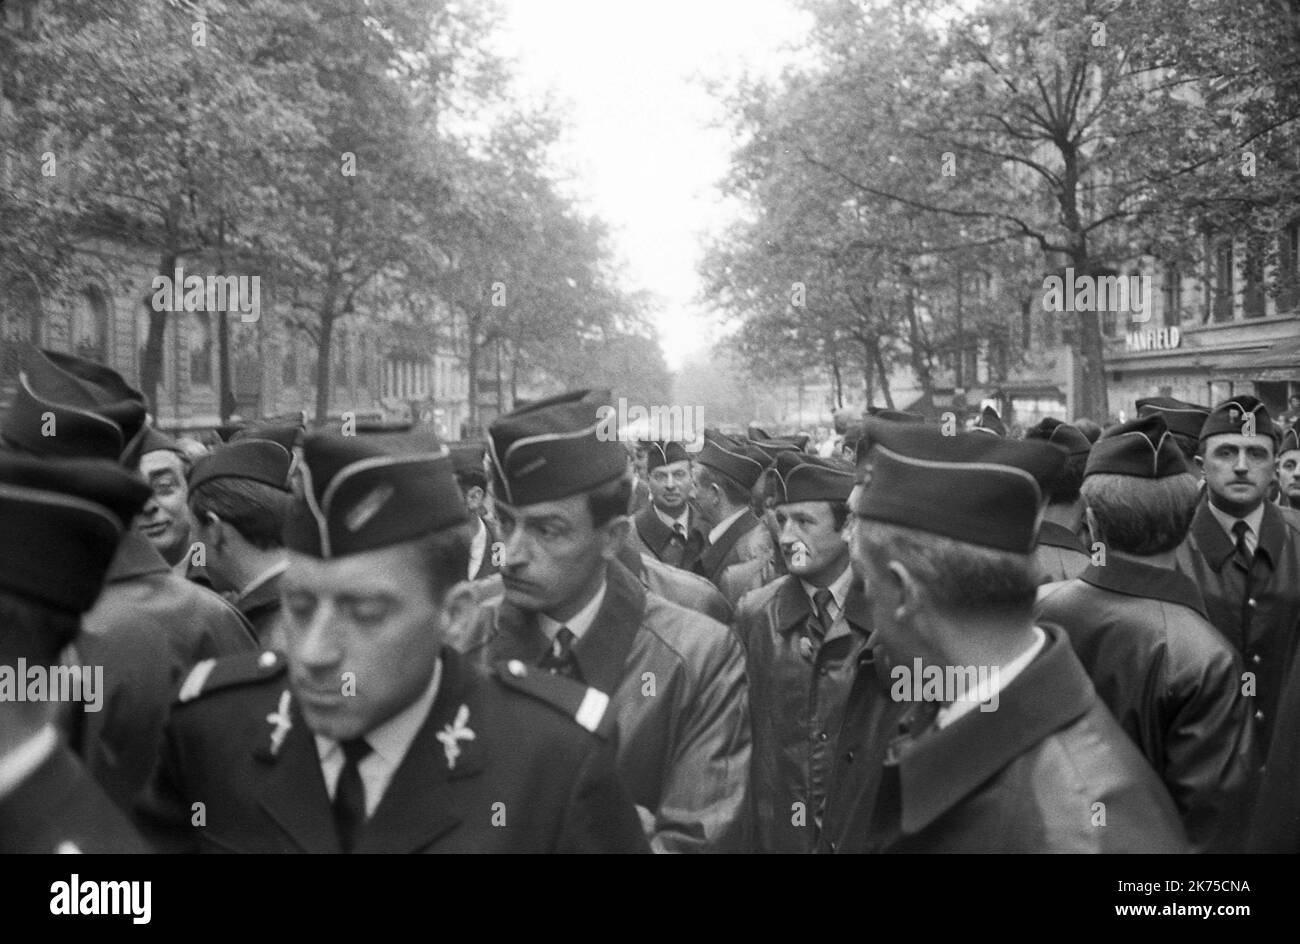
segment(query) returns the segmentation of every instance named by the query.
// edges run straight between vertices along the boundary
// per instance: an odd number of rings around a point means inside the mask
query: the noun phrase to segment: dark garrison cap
[[[485,443],[476,441],[453,444],[449,446],[454,473],[463,488],[476,486],[486,490],[487,482],[485,464],[487,448]]]
[[[651,471],[662,466],[682,461],[689,461],[690,457],[682,443],[675,441],[662,442],[656,441],[643,441],[641,444],[646,451],[647,472]]]
[[[581,389],[535,401],[493,421],[488,430],[488,450],[496,497],[509,505],[522,506],[561,499],[588,491],[619,478],[627,471],[628,455],[609,423],[614,413],[608,391]]]
[[[1187,437],[1193,440],[1199,439],[1201,430],[1211,411],[1209,407],[1190,403],[1169,397],[1151,397],[1137,400],[1135,404],[1138,418],[1156,414],[1163,415],[1168,429],[1171,433]]]
[[[1074,426],[1048,416],[1025,432],[1025,438],[1046,441],[1061,447],[1071,457],[1088,455],[1093,445],[1084,434]]]
[[[270,440],[246,439],[233,442],[219,448],[214,452],[197,460],[189,474],[189,487],[192,491],[207,482],[223,478],[239,478],[261,483],[286,491],[291,491],[289,478],[293,460],[293,454],[281,444]]]
[[[1263,402],[1251,395],[1239,395],[1219,404],[1211,411],[1200,432],[1198,439],[1202,442],[1211,436],[1221,434],[1244,434],[1249,417],[1253,416],[1254,434],[1276,439],[1276,434],[1269,412]]]
[[[844,460],[823,458],[790,451],[779,453],[768,474],[775,490],[776,504],[810,501],[846,501],[855,484],[854,471],[851,464]]]
[[[922,414],[872,406],[868,408],[868,415],[873,418],[895,422],[916,423],[925,423],[925,418]]]
[[[706,430],[704,434],[704,445],[696,457],[695,462],[732,479],[748,490],[752,489],[770,462],[766,453],[759,447],[742,442],[715,430]]]
[[[1293,426],[1284,430],[1280,439],[1280,445],[1278,451],[1279,455],[1284,452],[1300,449],[1300,428]]]
[[[1007,430],[999,413],[992,406],[985,406],[982,410],[979,419],[973,429],[985,433],[991,433],[1004,438],[1007,434]]]
[[[10,447],[32,454],[53,457],[102,458],[133,466],[139,454],[138,440],[144,429],[146,407],[143,394],[128,385],[118,373],[103,365],[73,355],[33,348],[29,353],[11,406],[0,425],[0,436]]]
[[[1096,474],[1110,474],[1152,479],[1162,478],[1190,472],[1182,451],[1177,445],[1164,417],[1157,411],[1149,415],[1132,420],[1106,431],[1094,445],[1085,468],[1085,477]]]
[[[296,502],[285,530],[286,547],[319,558],[334,558],[383,548],[466,523],[465,502],[454,478],[451,460],[447,452],[395,454],[368,437],[346,437],[331,433],[308,435],[303,446],[303,498]]]
[[[249,440],[262,440],[271,441],[279,444],[288,451],[292,453],[293,447],[301,445],[305,430],[301,425],[259,425],[244,427],[234,432],[229,438],[229,442],[239,442]]]
[[[72,613],[82,613],[92,607],[123,532],[151,494],[148,485],[135,474],[110,460],[42,458],[0,451],[0,587],[50,607]]]
[[[1067,459],[1062,450],[1045,442],[1012,440],[976,433],[959,433],[949,436],[927,426],[867,421],[867,437],[871,443],[866,476],[854,510],[861,516],[971,544],[1027,555],[1035,545],[1043,481],[1056,481]]]

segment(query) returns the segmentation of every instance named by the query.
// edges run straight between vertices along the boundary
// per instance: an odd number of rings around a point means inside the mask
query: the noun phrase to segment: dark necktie
[[[1248,572],[1251,568],[1254,560],[1254,554],[1249,549],[1247,542],[1247,536],[1249,532],[1249,525],[1243,520],[1237,520],[1232,527],[1233,533],[1236,537],[1236,558]]]
[[[816,591],[813,596],[813,601],[816,612],[810,624],[819,638],[824,638],[833,623],[829,608],[833,598],[832,592],[828,589],[823,588]]]
[[[345,760],[337,782],[333,804],[333,812],[341,847],[345,853],[352,852],[366,819],[365,787],[359,772],[359,763],[373,751],[363,737],[340,742]]]
[[[582,682],[582,676],[572,649],[576,637],[566,626],[562,626],[559,630],[546,653],[538,663],[540,667],[549,671]]]
[[[687,541],[687,533],[685,527],[681,522],[677,522],[674,526],[674,533],[677,539],[684,543]]]

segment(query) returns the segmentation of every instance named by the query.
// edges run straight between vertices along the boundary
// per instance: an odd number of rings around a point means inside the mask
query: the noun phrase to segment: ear
[[[923,595],[918,584],[905,565],[897,561],[890,561],[886,568],[888,578],[898,595],[898,604],[893,615],[897,622],[910,622],[923,606]]]
[[[1097,522],[1093,511],[1090,506],[1085,505],[1084,512],[1084,519],[1088,529],[1092,543],[1105,543]]]
[[[1204,471],[1204,457],[1198,453],[1194,458],[1196,464],[1198,469],[1203,473]]]
[[[465,638],[479,610],[475,589],[469,581],[462,581],[448,590],[442,602],[440,613],[440,621],[445,639]]]
[[[207,544],[216,549],[223,549],[227,542],[226,523],[213,512],[207,512],[201,517],[195,514],[191,508],[191,515]]]
[[[627,542],[630,536],[631,520],[626,516],[617,516],[603,526],[604,544],[601,553],[604,560],[612,560],[616,558],[619,552]]]

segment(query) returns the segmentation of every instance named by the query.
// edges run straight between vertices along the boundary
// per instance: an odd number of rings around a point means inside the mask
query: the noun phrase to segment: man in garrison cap
[[[143,831],[161,850],[219,852],[609,852],[646,850],[638,817],[616,774],[611,744],[598,735],[608,698],[601,693],[517,662],[503,662],[484,674],[445,643],[455,623],[474,619],[472,598],[463,585],[469,540],[464,502],[445,453],[392,454],[372,439],[316,434],[304,441],[303,496],[294,503],[285,531],[290,563],[281,581],[286,649],[200,663],[182,685],[168,725],[161,761],[138,815]],[[193,811],[200,802],[206,814],[197,822]]]
[[[853,466],[841,459],[824,459],[795,452],[781,452],[769,476],[776,492],[774,506],[787,574],[741,597],[734,625],[745,648],[754,741],[747,834],[755,851],[808,853],[815,848],[831,766],[832,736],[838,731],[853,672],[870,633],[868,605],[850,567],[849,550],[843,536],[854,479]]]
[[[1293,426],[1285,429],[1282,434],[1278,453],[1277,472],[1279,491],[1278,505],[1300,512],[1300,428]]]
[[[657,559],[672,566],[690,570],[702,551],[704,542],[698,514],[688,502],[693,484],[690,458],[681,442],[645,442],[647,478],[651,501],[633,517],[632,535],[639,550],[650,553]]]
[[[215,594],[175,574],[144,534],[133,527],[122,535],[105,577],[103,591],[82,619],[81,631],[72,644],[83,664],[103,665],[106,693],[103,711],[72,714],[69,742],[113,799],[127,809],[144,784],[156,758],[163,724],[173,692],[190,668],[202,659],[253,649],[253,631],[237,610]],[[56,351],[32,351],[10,409],[0,422],[0,444],[11,450],[46,458],[79,457],[114,460],[135,474],[143,444],[149,435],[143,396],[108,367]]]
[[[54,720],[60,707],[75,714],[103,709],[102,690],[95,691],[94,665],[60,664],[60,653],[77,634],[80,615],[94,604],[122,533],[149,493],[140,479],[114,463],[102,460],[33,458],[0,451],[0,853],[141,853],[149,851],[136,831],[64,742]]]
[[[705,545],[695,565],[695,571],[718,586],[723,570],[736,563],[770,556],[775,552],[769,535],[752,509],[751,492],[769,462],[767,455],[759,449],[714,430],[705,430],[704,445],[695,458],[695,479],[691,497],[703,520],[703,527],[708,528]]]
[[[480,580],[499,572],[500,538],[495,524],[488,515],[486,473],[484,464],[486,451],[482,443],[456,445],[451,447],[451,456],[457,482],[464,494],[471,535],[470,558],[468,568],[469,580]]]
[[[283,649],[284,642],[280,619],[279,579],[288,565],[282,534],[293,498],[289,483],[293,455],[282,443],[267,439],[238,439],[199,460],[191,471],[188,484],[188,500],[196,538],[205,548],[206,568],[216,591],[226,593],[252,627],[261,648]]]
[[[1165,421],[1167,429],[1187,460],[1192,473],[1199,476],[1200,470],[1195,461],[1199,448],[1200,433],[1210,413],[1210,408],[1169,397],[1150,397],[1136,400],[1137,418],[1143,418],[1152,415],[1161,415]]]
[[[1175,551],[1185,538],[1199,499],[1197,482],[1159,412],[1121,425],[1101,437],[1088,458],[1082,489],[1092,539],[1104,548],[1105,560],[1089,567],[1076,579],[1041,587],[1036,615],[1041,620],[1063,627],[1098,693],[1170,791],[1195,851],[1239,851],[1246,825],[1254,773],[1250,700],[1242,695],[1242,666],[1234,649],[1207,620],[1199,588],[1174,567]]]
[[[742,649],[728,627],[649,592],[617,559],[627,540],[630,481],[623,444],[602,438],[601,409],[609,404],[608,392],[579,390],[538,401],[494,421],[489,430],[492,488],[505,545],[502,598],[487,602],[476,624],[455,642],[475,661],[485,663],[504,658],[573,677],[609,695],[617,731],[619,772],[639,810],[652,849],[661,852],[733,849],[748,776],[750,738]]]
[[[1200,431],[1200,452],[1196,459],[1205,477],[1205,500],[1198,506],[1188,538],[1178,550],[1176,566],[1201,588],[1209,620],[1239,652],[1247,675],[1242,685],[1251,698],[1258,760],[1261,764],[1272,734],[1279,695],[1285,672],[1295,654],[1300,602],[1300,514],[1265,500],[1275,476],[1276,439],[1266,406],[1253,396],[1241,395],[1216,406]]]
[[[1007,429],[999,413],[994,407],[987,405],[982,408],[978,418],[973,426],[972,431],[984,433],[990,433],[1002,437],[1007,437]]]
[[[775,511],[775,504],[779,489],[773,487],[773,471],[777,456],[783,453],[805,454],[795,443],[787,439],[750,440],[747,444],[763,456],[765,468],[752,487],[750,497],[751,509],[762,525],[770,543],[766,553],[724,567],[717,581],[718,588],[730,605],[735,606],[745,594],[786,575],[787,571],[780,544],[780,530]]]
[[[1067,460],[1060,475],[1047,486],[1048,500],[1033,557],[1043,583],[1072,579],[1082,573],[1090,564],[1090,552],[1081,539],[1083,508],[1080,490],[1091,445],[1087,438],[1076,428],[1053,418],[1046,418],[1025,432],[1025,439],[1043,440],[1058,446],[1067,454]]]
[[[888,698],[907,707],[894,737],[842,728],[836,751],[873,768],[856,775],[862,789],[846,792],[852,803],[822,832],[821,849],[841,851],[912,852],[1185,851],[1186,843],[1176,809],[1149,766],[1099,699],[1062,630],[1034,622],[1035,582],[1032,561],[1041,498],[1038,481],[1066,461],[1062,451],[1043,442],[1015,441],[978,433],[947,435],[924,426],[869,423],[870,452],[862,486],[852,498],[851,557],[870,605],[874,647],[883,658]],[[875,677],[867,696],[879,698],[881,678]],[[860,696],[858,675],[849,701]]]

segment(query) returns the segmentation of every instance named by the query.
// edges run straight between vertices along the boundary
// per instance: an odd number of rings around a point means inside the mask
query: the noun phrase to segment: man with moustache
[[[704,538],[699,526],[698,514],[689,506],[688,499],[692,487],[691,460],[681,442],[642,442],[646,455],[646,471],[651,501],[633,517],[634,535],[638,549],[671,566],[691,570],[703,549]]]
[[[1277,476],[1279,488],[1279,497],[1278,504],[1285,508],[1300,511],[1300,428],[1293,426],[1285,429],[1282,435],[1277,460]]]
[[[1300,515],[1264,500],[1275,475],[1276,440],[1266,406],[1254,396],[1241,395],[1216,406],[1201,430],[1198,462],[1204,474],[1206,498],[1197,509],[1187,541],[1177,551],[1177,565],[1202,591],[1209,620],[1239,652],[1245,672],[1245,693],[1253,698],[1252,713],[1258,762],[1261,766],[1272,734],[1279,695],[1285,673],[1295,653],[1300,600]]]
[[[728,627],[649,592],[616,558],[626,549],[631,482],[622,445],[601,437],[601,416],[610,399],[607,391],[578,390],[538,401],[495,420],[489,430],[491,485],[505,545],[502,598],[486,601],[477,621],[454,641],[472,661],[485,665],[505,658],[576,679],[611,697],[610,714],[617,730],[618,770],[639,811],[652,849],[658,852],[724,851],[736,848],[748,774],[750,739],[743,651]]]
[[[776,492],[774,505],[786,575],[741,597],[734,626],[746,650],[753,737],[747,836],[754,851],[808,853],[815,847],[831,764],[831,738],[838,730],[854,667],[870,633],[866,602],[853,578],[843,531],[848,513],[847,500],[855,481],[850,463],[788,451],[779,453],[770,477]]]
[[[513,661],[482,674],[444,643],[454,624],[474,618],[469,593],[451,589],[463,580],[469,548],[465,507],[447,456],[440,454],[391,455],[364,439],[315,434],[304,441],[304,496],[295,505],[285,532],[290,564],[282,580],[287,649],[201,664],[186,678],[172,712],[160,764],[138,817],[147,837],[165,851],[308,852],[598,852],[645,851],[637,814],[618,781],[609,744],[597,735],[608,699],[600,693]]]
[[[928,427],[867,421],[867,469],[852,502],[851,556],[869,604],[875,657],[889,660],[890,698],[907,706],[895,738],[881,737],[888,729],[842,730],[837,745],[837,777],[856,762],[871,768],[853,775],[865,789],[838,795],[846,802],[818,844],[823,851],[913,852],[1181,852],[1187,847],[1174,806],[1147,764],[1100,701],[1061,629],[1033,623],[1035,583],[1031,561],[1041,497],[1038,481],[1059,470],[1066,457],[1056,447],[972,432],[948,436]],[[918,668],[969,681],[969,687],[945,681],[937,693],[907,677]],[[879,698],[879,680],[868,697]]]
[[[187,479],[190,468],[190,460],[176,441],[151,427],[146,431],[140,447],[139,472],[152,489],[152,496],[136,521],[136,528],[154,547],[173,570],[182,576],[189,575],[193,522],[188,507]]]

